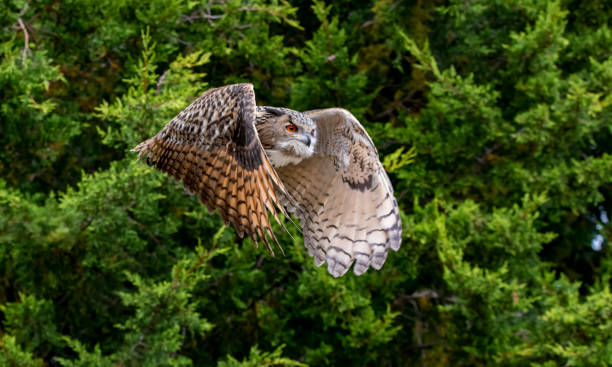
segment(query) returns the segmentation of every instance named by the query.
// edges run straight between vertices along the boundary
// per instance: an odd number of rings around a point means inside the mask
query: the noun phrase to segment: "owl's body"
[[[391,184],[379,160],[375,146],[360,123],[346,110],[335,108],[303,113],[284,108],[255,106],[255,97],[251,84],[238,84],[209,90],[168,123],[157,135],[141,143],[134,149],[151,164],[178,180],[192,193],[197,193],[201,201],[211,210],[218,209],[225,222],[233,224],[240,236],[247,234],[256,242],[261,239],[272,252],[268,237],[278,245],[268,219],[268,211],[283,226],[277,212],[294,214],[301,222],[305,245],[317,266],[327,261],[329,273],[337,277],[343,275],[354,262],[354,272],[359,276],[371,266],[378,269],[383,265],[389,249],[398,250],[401,242],[401,223]]]

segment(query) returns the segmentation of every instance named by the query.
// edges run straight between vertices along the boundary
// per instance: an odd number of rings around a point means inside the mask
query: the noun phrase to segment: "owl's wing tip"
[[[369,265],[355,264],[353,268],[353,271],[355,275],[359,276],[365,273],[369,267]]]

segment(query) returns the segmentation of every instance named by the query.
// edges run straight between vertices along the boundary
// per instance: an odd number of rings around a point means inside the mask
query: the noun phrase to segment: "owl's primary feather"
[[[207,91],[173,119],[155,136],[139,144],[132,150],[139,152],[139,158],[146,158],[147,163],[168,174],[177,180],[182,180],[184,186],[190,193],[195,193],[211,212],[218,209],[224,221],[233,225],[241,237],[246,233],[256,243],[261,238],[272,253],[268,237],[278,244],[270,225],[267,212],[270,211],[282,226],[276,208],[285,213],[276,193],[287,193],[276,172],[268,160],[260,143],[255,127],[255,95],[251,84],[236,84]]]
[[[247,233],[254,241],[263,240],[271,251],[268,236],[278,245],[269,223],[268,210],[282,226],[276,208],[287,216],[284,207],[301,220],[305,244],[317,267],[327,261],[329,273],[336,277],[343,275],[354,264],[354,274],[361,275],[371,266],[380,270],[390,248],[397,251],[401,242],[401,223],[391,184],[379,160],[375,146],[365,130],[351,113],[339,107],[302,113],[284,108],[256,107],[252,84],[238,84],[209,90],[174,118],[155,136],[143,142],[133,149],[149,163],[178,180],[192,193],[197,193],[201,201],[211,210],[218,209],[224,221],[232,223],[240,235]]]

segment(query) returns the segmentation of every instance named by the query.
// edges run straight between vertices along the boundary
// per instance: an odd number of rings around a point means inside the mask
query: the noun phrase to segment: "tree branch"
[[[19,26],[22,30],[24,32],[24,36],[25,40],[24,43],[24,48],[22,56],[22,64],[24,64],[26,58],[29,51],[29,34],[25,25],[22,19],[18,17],[18,22]]]

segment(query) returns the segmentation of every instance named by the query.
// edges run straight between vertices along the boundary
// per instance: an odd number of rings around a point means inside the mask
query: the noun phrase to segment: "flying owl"
[[[284,229],[279,212],[289,219],[288,212],[300,220],[305,246],[317,266],[327,261],[328,272],[335,277],[343,276],[354,262],[353,272],[360,276],[371,266],[379,270],[385,261],[389,248],[398,251],[401,241],[401,222],[391,183],[379,160],[377,150],[364,128],[350,112],[340,108],[316,110],[303,113],[284,108],[257,106],[252,84],[236,84],[208,90],[169,122],[158,134],[136,146],[133,150],[139,152],[138,157],[181,182],[190,193],[195,193],[211,212],[217,209],[226,224],[231,223],[241,238],[245,233],[257,244],[261,239],[273,255],[270,239],[282,250],[271,228],[268,211]]]

